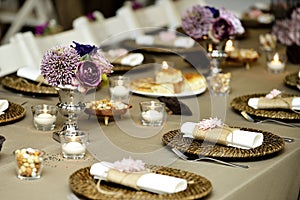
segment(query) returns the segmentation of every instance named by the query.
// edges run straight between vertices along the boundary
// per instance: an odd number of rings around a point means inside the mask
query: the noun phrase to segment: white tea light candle
[[[283,72],[285,67],[285,60],[284,58],[280,58],[280,57],[279,53],[275,53],[273,57],[272,58],[271,60],[269,57],[269,60],[267,62],[268,71],[275,73]]]
[[[163,123],[165,110],[164,107],[164,103],[152,101],[148,102],[142,102],[140,103],[141,115],[141,120],[143,125],[148,126],[159,126]]]
[[[129,97],[130,91],[129,87],[130,79],[129,77],[121,76],[113,76],[115,77],[110,77],[109,82],[109,89],[112,101],[113,100],[118,101],[127,102]]]
[[[80,144],[82,143],[76,142],[68,142],[70,143],[66,143],[62,145],[62,151],[67,154],[74,154],[76,155],[85,153],[86,148],[85,145]]]
[[[41,104],[43,105],[38,105],[32,106],[33,120],[34,126],[35,126],[37,130],[49,131],[54,129],[57,117],[57,111],[56,106],[52,105],[51,105]]]
[[[88,133],[83,131],[75,130],[73,131],[65,131],[61,132],[60,137],[61,148],[63,157],[69,159],[79,159],[84,158],[86,152],[86,148],[88,139]]]
[[[233,44],[233,41],[232,40],[228,40],[225,45],[225,50],[224,48],[225,52],[231,52],[235,50],[235,48]]]
[[[54,115],[48,114],[50,113],[42,113],[34,117],[35,124],[36,123],[37,123],[41,125],[52,125],[56,120],[56,116]]]
[[[118,86],[113,87],[115,88],[111,88],[111,92],[113,96],[120,97],[125,97],[129,95],[129,89],[125,87],[122,85],[118,85]]]

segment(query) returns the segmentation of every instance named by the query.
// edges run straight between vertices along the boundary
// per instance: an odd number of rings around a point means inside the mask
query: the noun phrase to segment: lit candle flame
[[[235,50],[234,49],[234,48],[232,40],[228,40],[226,43],[225,47],[225,51],[227,52]]]
[[[208,45],[208,52],[212,52],[213,48],[212,44],[210,42]]]
[[[279,61],[279,57],[278,53],[275,53],[274,57],[273,58],[274,61],[277,62]]]
[[[151,101],[151,103],[150,107],[152,110],[155,109],[155,101]]]
[[[163,61],[162,64],[162,69],[168,69],[169,67],[167,62],[165,61]]]

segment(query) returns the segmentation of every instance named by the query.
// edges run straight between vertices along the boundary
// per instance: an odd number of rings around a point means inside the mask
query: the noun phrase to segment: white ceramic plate
[[[157,97],[161,96],[170,97],[186,97],[198,95],[205,92],[206,90],[206,86],[201,87],[203,88],[197,89],[199,90],[185,92],[173,94],[161,93],[157,93],[141,91],[132,89],[131,90],[132,93],[138,94],[150,97]]]

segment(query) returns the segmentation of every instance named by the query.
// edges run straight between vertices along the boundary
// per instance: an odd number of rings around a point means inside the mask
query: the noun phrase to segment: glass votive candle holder
[[[60,134],[60,139],[62,154],[64,158],[71,159],[83,159],[86,153],[86,149],[88,140],[88,133],[83,131],[77,130],[73,130],[75,131],[62,131]]]
[[[43,165],[43,161],[44,151],[38,150],[39,149],[27,148],[22,148],[14,151],[14,154],[16,162],[16,166],[17,176],[19,179],[26,180],[32,180],[39,179],[41,176]]]
[[[121,76],[114,76],[109,78],[109,87],[110,95],[112,100],[117,101],[128,102],[130,92],[130,88],[129,86],[130,82],[130,78],[129,77]]]
[[[140,102],[141,118],[142,125],[147,126],[161,126],[163,123],[166,115],[165,114],[165,104],[161,102],[151,101],[143,101],[145,102]]]
[[[286,63],[286,56],[277,52],[273,53],[269,53],[267,56],[267,68],[270,73],[279,73],[284,72]]]
[[[231,73],[218,73],[214,74],[210,77],[209,82],[211,88],[214,94],[220,95],[224,95],[229,94],[230,90],[230,87]]]
[[[56,106],[53,105],[49,105],[43,104],[41,105],[36,105],[31,107],[33,115],[33,119],[34,125],[35,126],[37,130],[48,131],[53,130],[55,127],[56,120],[58,111],[57,110]]]

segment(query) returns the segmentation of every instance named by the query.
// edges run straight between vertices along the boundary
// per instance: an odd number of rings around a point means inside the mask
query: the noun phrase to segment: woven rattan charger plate
[[[13,103],[14,102],[9,102],[9,108],[6,110],[4,114],[0,115],[0,125],[7,123],[9,123],[20,119],[24,117],[26,113],[26,110],[21,105]]]
[[[147,167],[151,169],[155,173],[178,177],[186,179],[188,182],[188,186],[186,190],[177,193],[171,194],[160,194],[160,195],[141,190],[139,191],[123,186],[117,184],[106,182],[105,181],[101,182],[101,189],[108,191],[117,192],[122,192],[124,195],[118,197],[111,195],[106,195],[98,192],[96,185],[96,180],[91,176],[89,171],[91,167],[87,167],[80,169],[72,174],[69,179],[70,186],[73,192],[78,195],[90,199],[112,200],[115,199],[133,199],[137,200],[141,199],[146,200],[154,200],[158,199],[163,200],[172,200],[179,199],[177,200],[192,199],[198,199],[208,195],[212,189],[212,185],[210,181],[203,177],[199,175],[185,171],[180,170],[161,166],[153,166],[148,165]]]
[[[250,149],[243,149],[225,146],[217,144],[213,144],[208,142],[204,142],[199,140],[194,140],[191,138],[184,138],[182,133],[178,130],[169,131],[169,132],[163,135],[162,139],[163,143],[173,148],[177,148],[179,150],[195,156],[195,157],[200,155],[222,159],[241,160],[249,160],[254,158],[256,159],[279,152],[284,148],[284,142],[282,138],[269,132],[247,128],[239,128],[243,130],[255,132],[261,132],[264,136],[264,140],[262,145],[256,148]]]
[[[253,115],[257,117],[265,118],[269,118],[281,120],[299,121],[300,119],[300,114],[297,113],[290,110],[276,109],[269,109],[271,110],[263,109],[255,109],[248,106],[248,100],[251,98],[259,97],[263,97],[267,95],[265,94],[253,94],[249,95],[246,95],[237,97],[232,100],[230,104],[233,109],[239,112],[240,112],[244,111],[251,115]],[[286,97],[290,97],[295,96],[297,95],[288,94],[284,94],[281,96]]]
[[[286,85],[298,90],[300,90],[297,87],[297,83],[300,84],[300,81],[298,76],[298,72],[296,73],[292,73],[285,76],[284,81],[284,82]]]
[[[57,95],[57,92],[55,88],[50,86],[42,85],[40,85],[36,82],[30,81],[19,77],[14,74],[13,75],[9,75],[3,78],[2,82],[1,82],[3,86],[9,89],[20,92],[20,93],[34,95]]]

